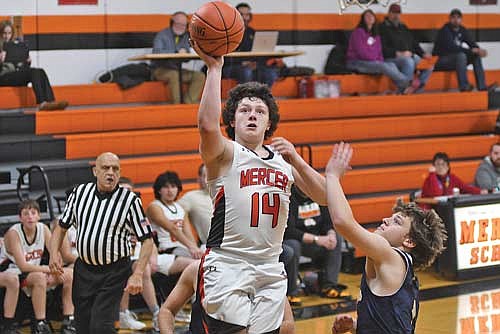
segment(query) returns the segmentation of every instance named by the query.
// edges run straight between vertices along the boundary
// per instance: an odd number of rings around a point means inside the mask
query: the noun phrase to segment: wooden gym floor
[[[500,276],[473,280],[461,281],[452,281],[442,278],[432,270],[418,273],[421,289],[421,296],[420,313],[417,324],[417,334],[434,334],[438,333],[449,334],[500,333]],[[355,314],[355,301],[344,301],[321,298],[316,296],[302,296],[302,306],[293,308],[296,325],[296,334],[331,334],[331,325],[336,314],[343,313]],[[338,281],[347,285],[350,294],[357,297],[359,292],[360,275],[341,274]],[[138,332],[127,330],[120,330],[119,334],[146,333],[150,332],[151,326],[151,316],[147,313],[139,313],[140,320],[145,322],[148,326],[146,331]],[[184,333],[187,329],[187,324],[178,323],[176,327],[176,333]],[[51,322],[56,334],[61,323]],[[29,333],[29,328],[24,326],[21,333]]]

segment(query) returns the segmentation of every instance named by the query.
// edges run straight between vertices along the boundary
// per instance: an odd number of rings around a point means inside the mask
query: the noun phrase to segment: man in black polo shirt
[[[124,290],[132,294],[136,294],[142,292],[142,277],[152,249],[151,228],[145,217],[140,199],[130,190],[118,186],[120,174],[120,162],[115,154],[107,152],[100,155],[96,160],[96,166],[92,169],[98,182],[78,185],[74,189],[69,197],[59,223],[54,231],[50,246],[50,266],[53,271],[62,272],[62,262],[58,253],[67,229],[73,224],[77,231],[76,247],[79,254],[74,267],[73,292],[73,302],[75,306],[75,317],[78,334],[95,333],[115,333],[114,322],[118,317],[120,299]],[[135,234],[138,240],[143,243],[137,265],[133,273],[131,268],[129,234]]]

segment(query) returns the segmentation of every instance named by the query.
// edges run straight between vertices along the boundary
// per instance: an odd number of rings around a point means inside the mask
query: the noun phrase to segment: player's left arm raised
[[[326,167],[326,183],[328,203],[328,208],[337,233],[339,233],[347,240],[364,253],[369,255],[368,257],[378,264],[389,261],[395,258],[400,261],[399,255],[395,253],[387,240],[381,236],[370,232],[359,224],[354,217],[350,206],[345,196],[344,192],[340,183],[340,179],[349,167],[353,151],[349,144],[344,143],[336,144],[332,155]]]
[[[295,183],[301,191],[314,201],[321,205],[326,205],[326,182],[324,177],[311,166],[305,162],[303,158],[298,153],[292,143],[282,137],[276,137],[272,139],[271,146],[284,157],[284,159],[292,165]]]

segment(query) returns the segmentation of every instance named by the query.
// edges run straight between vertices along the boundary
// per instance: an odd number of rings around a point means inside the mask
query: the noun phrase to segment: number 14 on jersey
[[[280,198],[279,194],[272,194],[272,203],[270,200],[270,194],[268,193],[261,194],[257,192],[252,194],[252,201],[251,210],[252,208],[251,217],[251,227],[258,227],[261,214],[272,215],[272,228],[277,227],[280,208]]]

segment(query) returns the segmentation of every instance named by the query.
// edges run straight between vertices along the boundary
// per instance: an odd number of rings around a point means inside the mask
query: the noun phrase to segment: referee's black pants
[[[75,309],[74,315],[78,334],[107,334],[116,333],[114,326],[114,322],[118,318],[120,301],[127,281],[132,272],[130,258],[124,258],[110,265],[98,266],[88,265],[79,259],[75,262],[73,278],[73,287],[72,296]]]

